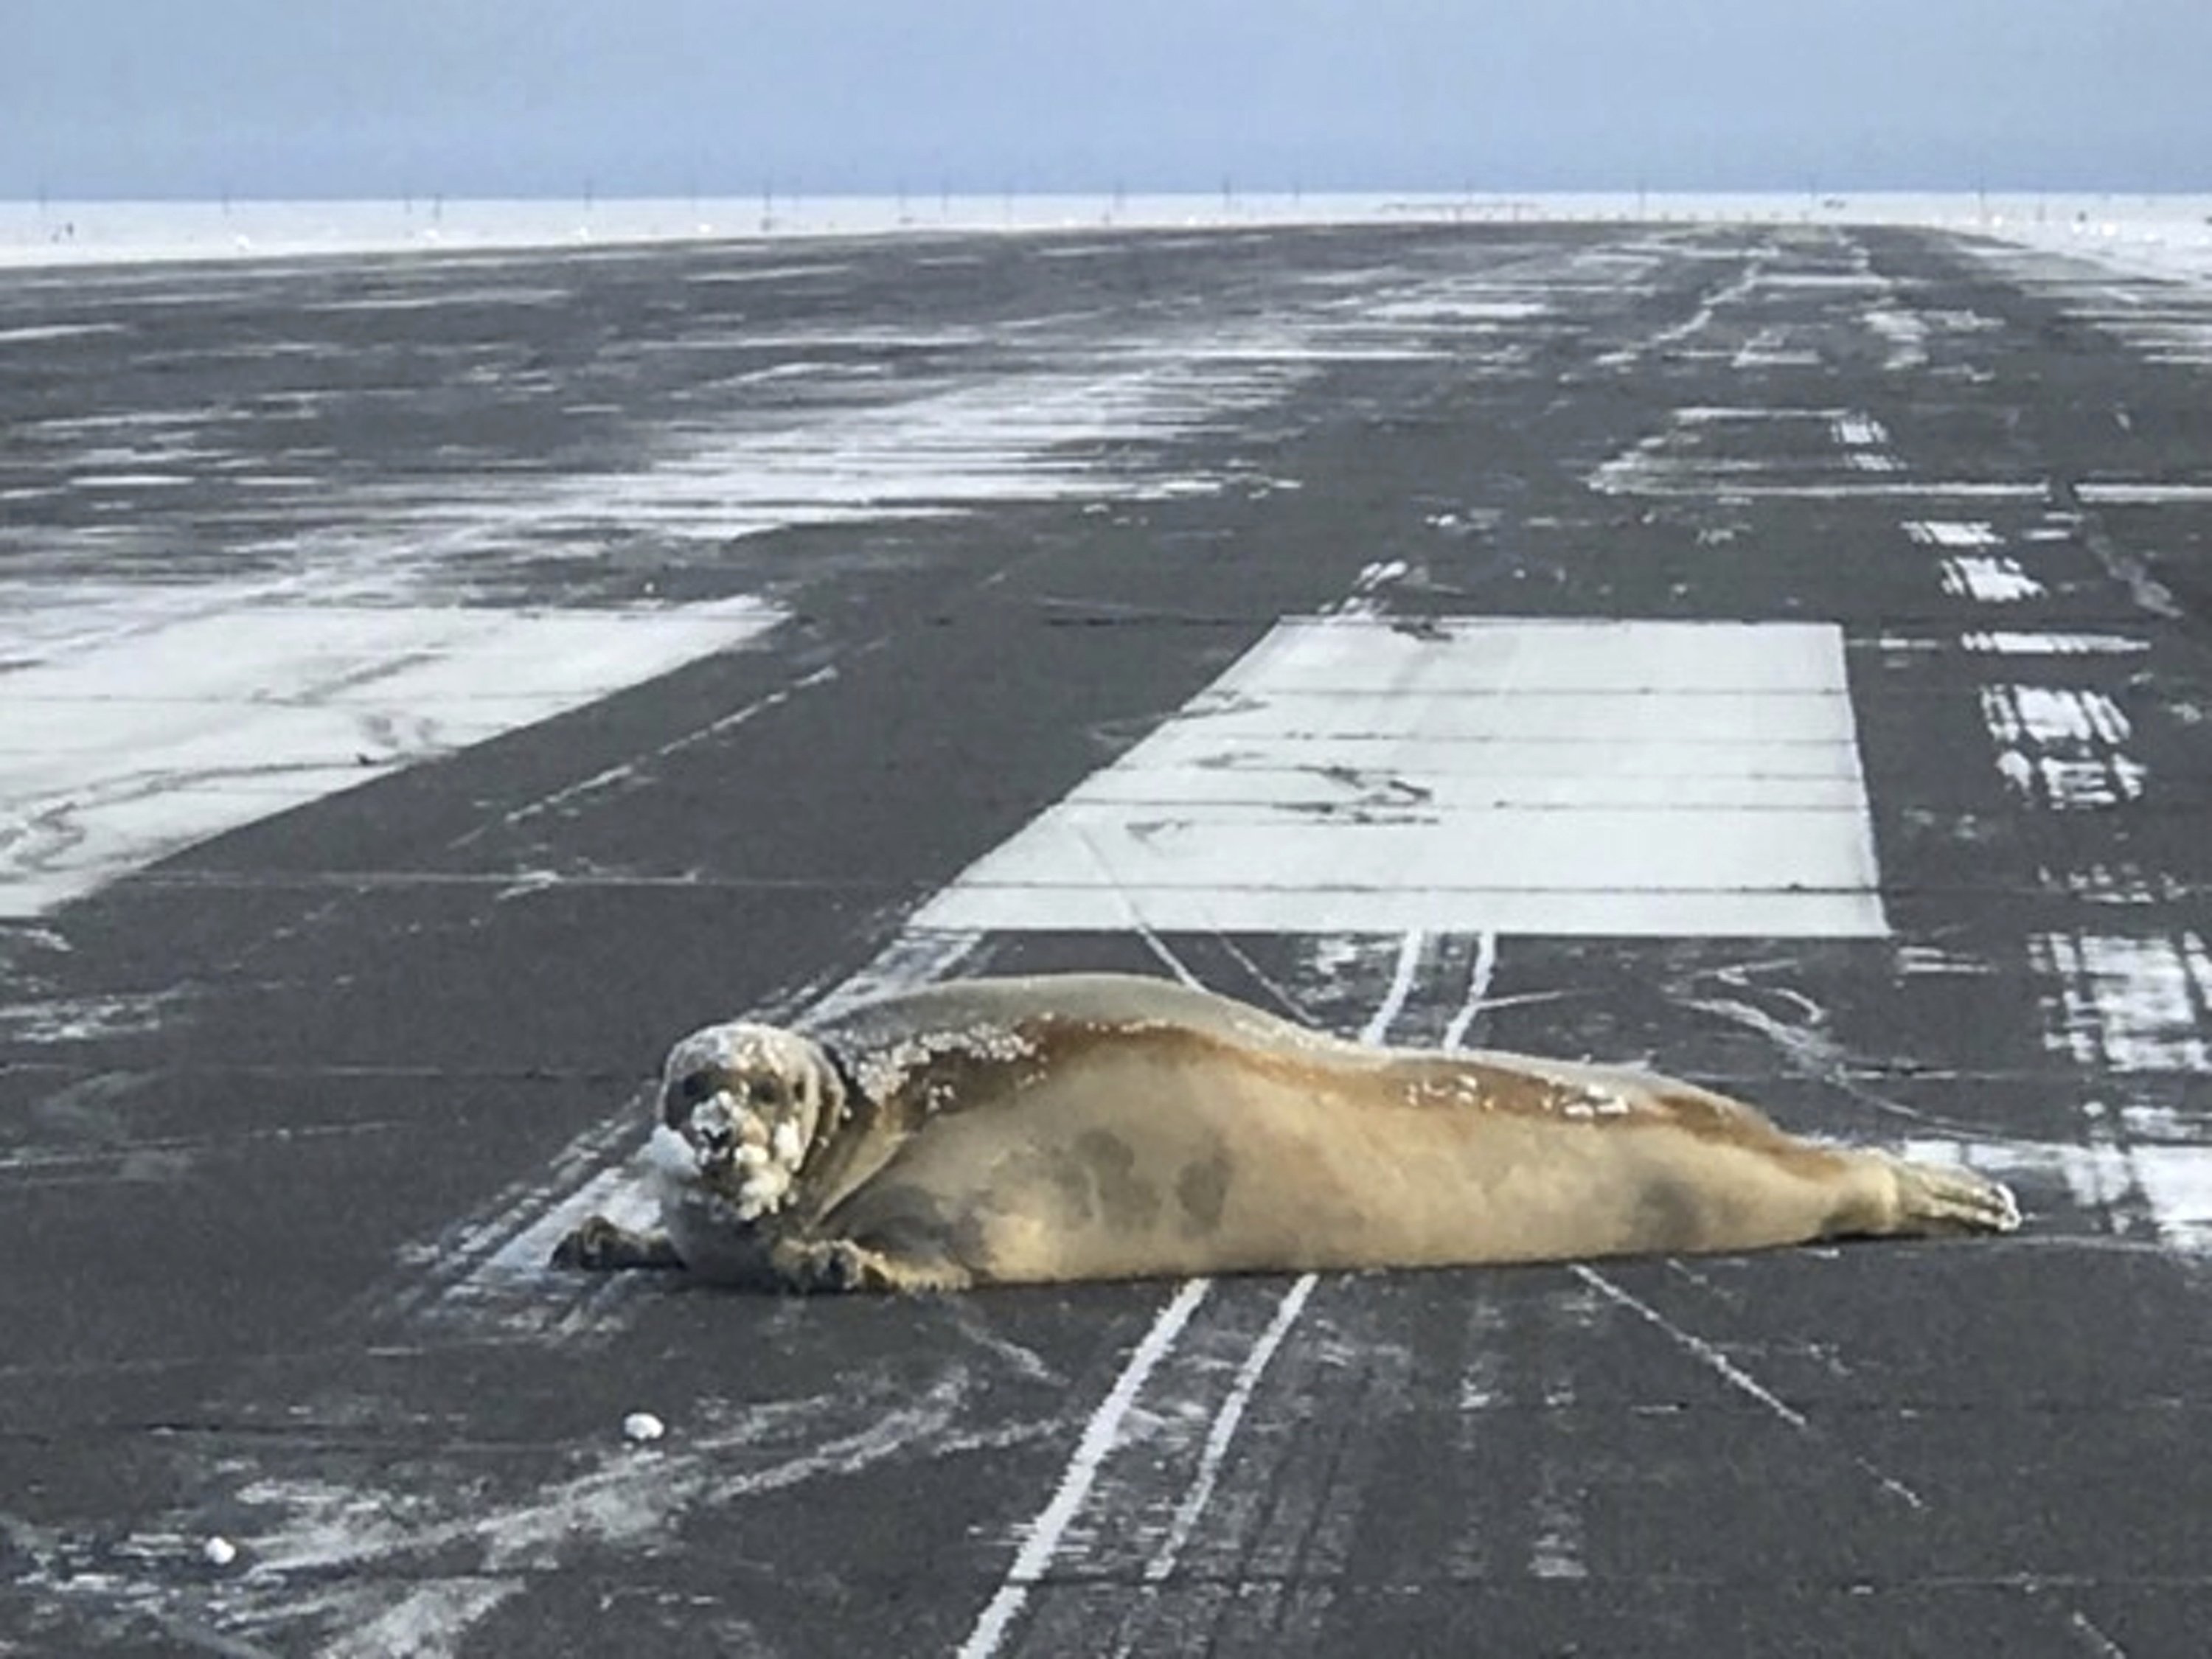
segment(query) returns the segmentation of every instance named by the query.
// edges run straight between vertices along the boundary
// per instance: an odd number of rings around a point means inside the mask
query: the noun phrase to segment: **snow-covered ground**
[[[0,202],[0,266],[692,240],[713,239],[1190,225],[1651,219],[1672,221],[1893,223],[1976,231],[2050,251],[2076,253],[2130,270],[2212,281],[2212,196],[2135,196],[2020,193],[1695,194],[1626,191],[1611,193],[1067,195],[744,198],[617,200],[445,200],[294,202]]]
[[[1990,236],[2046,252],[2082,257],[2132,274],[2212,283],[2212,197],[2197,195],[2142,198],[2053,198],[2044,203],[1993,202],[1987,216],[1970,223]]]

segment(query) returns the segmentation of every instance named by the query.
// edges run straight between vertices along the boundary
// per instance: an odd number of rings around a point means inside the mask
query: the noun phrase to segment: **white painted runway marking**
[[[2133,732],[2126,714],[2112,699],[2099,691],[2007,683],[1982,686],[1979,695],[1984,720],[1997,746],[1996,766],[2010,788],[2029,803],[2057,811],[2095,811],[2134,801],[2144,794],[2149,778],[2148,768],[2124,750]]]
[[[1966,634],[1960,641],[1966,651],[1980,654],[2017,656],[2059,656],[2139,655],[2151,649],[2148,640],[2120,635],[1996,630]]]
[[[1103,1466],[1121,1443],[1123,1425],[1139,1393],[1182,1333],[1212,1282],[1203,1279],[1186,1282],[1160,1313],[1089,1421],[1051,1501],[1029,1528],[1013,1564],[960,1650],[962,1659],[988,1659],[1001,1648],[1035,1584],[1042,1581],[1090,1496]],[[1240,1361],[1230,1388],[1212,1417],[1190,1482],[1180,1498],[1160,1542],[1146,1561],[1142,1579],[1155,1586],[1170,1577],[1213,1498],[1235,1438],[1266,1371],[1296,1324],[1320,1279],[1310,1272],[1298,1275],[1284,1292],[1267,1324]],[[1417,986],[1428,937],[1416,929],[1400,939],[1389,986],[1359,1033],[1362,1042],[1384,1043]],[[1495,949],[1476,969],[1478,986],[1486,988]],[[1187,982],[1198,982],[1177,964]]]
[[[1908,536],[1918,544],[1949,548],[1979,549],[1998,547],[2002,542],[1991,523],[1981,520],[1920,520],[1908,521],[1903,526]]]
[[[2091,505],[2152,505],[2199,504],[2212,501],[2212,483],[2105,482],[2084,483],[2075,488],[2080,501]]]
[[[1890,434],[1882,422],[1859,410],[1797,406],[1688,405],[1672,410],[1670,424],[1602,463],[1588,477],[1589,487],[1602,495],[1843,499],[1869,495],[1973,499],[2042,495],[2044,486],[1971,480],[1907,480],[1904,461],[1888,447]],[[1777,428],[1796,441],[1785,448],[1776,448],[1770,436]],[[1816,425],[1828,444],[1800,436]]]
[[[1883,342],[1886,349],[1882,368],[1887,373],[1923,368],[1928,362],[1929,319],[1917,312],[1884,304],[1869,309],[1863,314],[1866,326]],[[1955,319],[1961,313],[1938,313],[1932,316]]]
[[[1226,325],[1147,327],[1138,337],[1054,338],[1066,319],[1025,318],[1020,326],[1044,343],[1034,368],[952,372],[856,391],[833,365],[786,362],[764,372],[835,379],[838,395],[820,407],[684,424],[632,471],[550,478],[494,471],[359,490],[343,511],[276,516],[247,550],[287,573],[257,583],[56,581],[82,549],[98,554],[104,528],[42,538],[30,568],[0,583],[0,916],[33,915],[194,842],[591,700],[757,631],[769,613],[754,602],[666,611],[517,616],[422,602],[532,558],[545,544],[638,532],[708,545],[791,526],[935,515],[988,502],[1204,492],[1222,479],[1099,461],[1100,446],[1164,442],[1274,402],[1340,358],[1486,360],[1467,329],[1528,321],[1541,284],[1478,272],[1364,272],[1356,295],[1303,295]],[[57,478],[100,490],[185,482],[225,458],[224,410],[213,408],[51,422]],[[509,287],[368,297],[361,305],[411,308],[551,295]],[[987,334],[963,330],[907,337],[982,349]],[[882,330],[822,336],[848,346],[891,343]],[[810,341],[788,331],[741,342],[802,349]],[[729,339],[685,337],[675,349],[720,349]],[[26,349],[52,331],[15,329],[7,337]],[[281,394],[313,402],[337,396],[327,386]],[[1370,312],[1379,282],[1389,310]]]
[[[1310,1272],[1298,1277],[1285,1294],[1267,1327],[1241,1364],[1228,1395],[1210,1427],[1194,1480],[1179,1503],[1166,1537],[1144,1571],[1146,1583],[1157,1583],[1168,1579],[1211,1500],[1231,1446],[1262,1375],[1299,1316],[1318,1280]]]
[[[1495,933],[1486,932],[1479,934],[1466,997],[1447,1026],[1440,1046],[1447,1052],[1455,1052],[1463,1048],[1473,1024],[1488,1004],[1488,995],[1498,958],[1498,940]]]
[[[2212,1149],[2198,1143],[2200,1126],[2161,1105],[2104,1095],[2109,1085],[2145,1076],[2191,1077],[2212,1067],[2205,1021],[2212,1003],[2212,957],[2198,932],[2079,928],[2029,933],[2026,956],[2039,984],[2045,1047],[2080,1067],[2089,1089],[2081,1108],[2082,1142],[1915,1142],[1906,1155],[1966,1166],[2015,1181],[2031,1197],[2056,1188],[2060,1201],[2099,1216],[2113,1233],[2151,1232],[2164,1248],[2201,1254],[2212,1249]],[[2126,710],[2108,692],[2077,685],[2031,684],[2009,678],[2033,659],[2142,654],[2149,642],[2127,635],[1991,632],[1963,635],[1961,646],[2008,676],[1978,686],[1978,697],[2002,776],[2028,809],[2110,811],[2142,799],[2153,782],[2149,769],[2126,752],[2135,731]],[[1947,589],[1999,605],[2045,592],[2009,561],[1985,551],[2001,544],[1992,527],[1978,522],[1915,521],[1904,526],[1916,542],[1950,552],[1942,561]],[[2126,859],[2094,858],[2040,869],[2045,889],[2098,901],[2148,907],[2172,902],[2181,885],[2170,873]]]
[[[464,607],[244,605],[167,618],[0,674],[0,917],[30,917],[203,839],[579,706],[712,652],[740,645],[768,629],[780,613],[757,600],[745,599],[662,610],[515,612]]]
[[[1120,1437],[1123,1422],[1145,1383],[1211,1288],[1212,1280],[1200,1279],[1185,1282],[1160,1311],[1087,1424],[1073,1457],[1047,1505],[1030,1524],[1022,1546],[1000,1586],[958,1650],[961,1659],[986,1659],[996,1652],[1034,1587],[1052,1564],[1067,1529],[1088,1497],[1100,1466]]]
[[[1402,1011],[1416,981],[1425,937],[1420,930],[1409,930],[1402,939],[1390,984],[1381,1004],[1360,1032],[1360,1042],[1379,1045],[1386,1041],[1389,1031]]]
[[[1953,500],[1960,501],[2039,501],[2048,494],[2042,483],[1979,481],[1964,479],[1924,482],[1886,476],[1877,478],[1825,480],[1808,482],[1758,482],[1745,478],[1642,479],[1632,483],[1603,483],[1594,485],[1605,492],[1652,496],[1826,501],[1889,498],[1902,500]]]
[[[1941,559],[1939,566],[1942,591],[1951,596],[1993,604],[2011,604],[2044,597],[2047,591],[2044,585],[2028,574],[2018,562],[2008,556],[1962,554]]]
[[[1902,471],[1903,462],[1886,447],[1890,438],[1887,428],[1878,420],[1862,412],[1851,411],[1840,416],[1831,423],[1831,436],[1844,449],[1846,464],[1855,471],[1887,473]]]
[[[2169,1071],[2197,1075],[2212,1070],[2212,1041],[2205,1032],[2206,1011],[2212,1008],[2212,954],[2200,933],[2184,928],[2168,934],[2138,935],[2092,931],[2037,933],[2029,938],[2030,958],[2040,975],[2057,988],[2057,998],[2045,1008],[2046,1041],[2051,1048],[2100,1074]]]
[[[1009,931],[1110,929],[1317,934],[1413,929],[1546,934],[1877,937],[1886,931],[1839,629],[1826,624],[1459,619],[1402,630],[1372,615],[1286,620],[1177,716],[968,871],[915,918],[920,927]]]
[[[2001,743],[2028,742],[2054,751],[2081,752],[2094,747],[2115,749],[2130,741],[2133,726],[2115,700],[2100,690],[2019,684],[2000,684],[1981,688],[1980,697],[1985,723]]]

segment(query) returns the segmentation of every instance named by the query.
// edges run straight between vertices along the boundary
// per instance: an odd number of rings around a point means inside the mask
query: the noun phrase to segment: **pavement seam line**
[[[1712,1343],[1683,1328],[1649,1304],[1586,1263],[1569,1263],[1569,1271],[1588,1285],[1647,1322],[1735,1390],[1753,1400],[1793,1429],[1815,1439],[1827,1439],[1803,1413],[1777,1395]],[[1926,1510],[1927,1503],[1917,1492],[1845,1447],[1838,1446],[1846,1458],[1880,1486],[1915,1510]]]

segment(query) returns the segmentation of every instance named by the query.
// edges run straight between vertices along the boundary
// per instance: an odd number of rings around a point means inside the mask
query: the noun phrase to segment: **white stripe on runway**
[[[1086,1425],[1075,1452],[1048,1504],[1031,1523],[1004,1581],[958,1651],[961,1659],[985,1659],[997,1651],[1010,1626],[1057,1554],[1062,1537],[1087,1498],[1102,1462],[1120,1440],[1122,1424],[1150,1376],[1210,1290],[1210,1279],[1187,1280],[1162,1309]]]
[[[1882,937],[1887,932],[1840,630],[1831,624],[1460,619],[1408,628],[1360,614],[1286,620],[1156,732],[967,871],[915,919],[920,927],[1011,931],[1102,929],[1316,934],[1417,929],[1542,934]]]
[[[614,611],[507,611],[483,607],[245,603],[170,617],[150,612],[143,626],[0,673],[0,917],[30,917],[202,840],[586,703],[763,632],[781,614],[758,599],[743,599],[681,607]]]

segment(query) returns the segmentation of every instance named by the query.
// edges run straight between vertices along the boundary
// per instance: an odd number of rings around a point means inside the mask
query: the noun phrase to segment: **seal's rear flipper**
[[[1896,1180],[1899,1215],[1893,1231],[1897,1234],[1932,1236],[2013,1232],[2021,1225],[2021,1216],[2014,1195],[2007,1187],[1966,1170],[1893,1158],[1890,1162]]]

